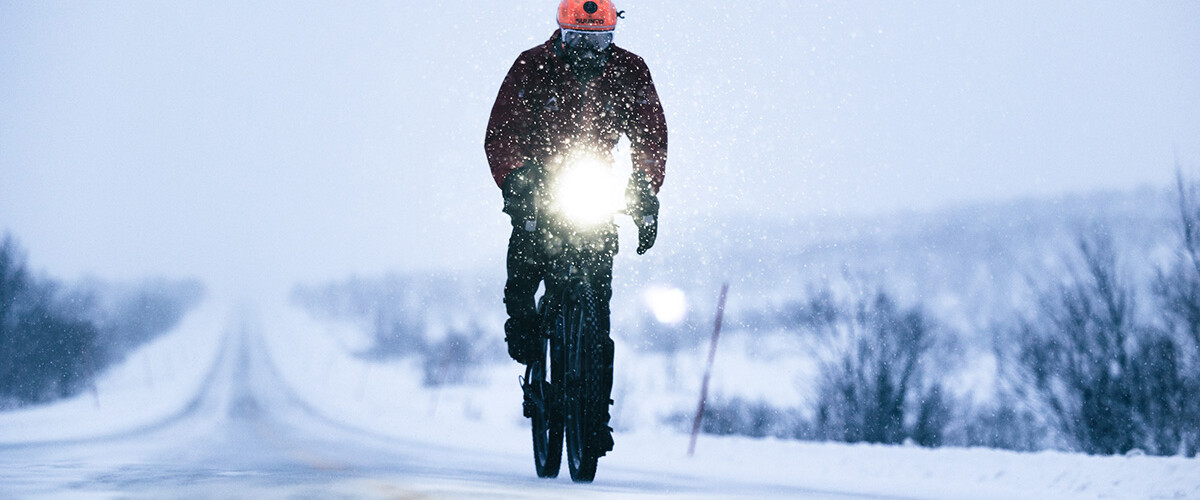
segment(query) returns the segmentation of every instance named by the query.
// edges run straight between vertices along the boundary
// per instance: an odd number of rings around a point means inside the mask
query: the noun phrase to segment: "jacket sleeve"
[[[641,58],[634,57],[630,85],[634,92],[631,115],[626,133],[630,140],[632,151],[632,160],[634,167],[642,170],[650,179],[656,194],[664,181],[667,155],[668,137],[666,122],[663,110],[648,68]]]
[[[485,138],[485,150],[492,175],[497,186],[503,186],[503,181],[508,174],[523,165],[527,156],[529,134],[531,119],[531,111],[526,104],[525,95],[533,69],[524,53],[515,62],[504,79],[491,112]]]

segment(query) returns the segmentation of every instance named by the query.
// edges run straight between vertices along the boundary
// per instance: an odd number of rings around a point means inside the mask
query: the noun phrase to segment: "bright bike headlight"
[[[612,216],[625,208],[624,192],[626,180],[607,164],[597,160],[584,160],[572,163],[559,173],[555,188],[555,202],[559,211],[572,222],[579,225],[595,225],[610,221]]]

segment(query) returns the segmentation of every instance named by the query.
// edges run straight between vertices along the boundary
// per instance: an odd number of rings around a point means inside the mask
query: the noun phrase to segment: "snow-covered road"
[[[685,456],[687,436],[668,428],[637,428],[617,433],[617,449],[601,461],[596,483],[578,486],[565,477],[543,481],[534,476],[527,423],[519,414],[519,390],[506,374],[510,366],[497,364],[483,379],[460,387],[424,388],[414,370],[401,363],[371,363],[357,358],[325,327],[279,306],[258,314],[212,302],[196,312],[177,331],[140,350],[97,381],[97,391],[45,406],[0,413],[0,499],[231,498],[947,498],[1200,498],[1200,460],[1177,457],[1120,456],[1096,457],[1064,452],[1020,453],[997,450],[865,445],[704,436],[694,458]]]
[[[531,459],[519,450],[498,454],[379,435],[346,425],[314,410],[294,394],[275,369],[259,333],[242,327],[225,336],[219,353],[198,394],[178,412],[158,421],[113,435],[0,446],[0,498],[567,498],[872,498],[758,483],[720,481],[601,465],[603,481],[593,485],[575,485],[565,480],[549,481],[533,478]]]

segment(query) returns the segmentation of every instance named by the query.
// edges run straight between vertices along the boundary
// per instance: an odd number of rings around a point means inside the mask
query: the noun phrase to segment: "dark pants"
[[[540,283],[549,278],[551,261],[550,252],[554,251],[554,245],[545,245],[541,238],[545,238],[544,231],[527,231],[522,227],[514,227],[509,243],[507,258],[507,279],[504,292],[504,300],[509,319],[506,325],[506,334],[513,328],[537,328],[537,322],[534,296]],[[603,338],[602,355],[606,368],[603,378],[602,394],[611,400],[614,349],[610,334],[610,307],[613,258],[618,249],[616,227],[601,234],[602,247],[594,253],[589,266],[593,273],[591,278],[598,301],[598,325]]]
[[[548,277],[550,261],[547,248],[539,239],[540,231],[528,231],[520,227],[514,227],[510,238],[507,256],[507,279],[504,292],[504,300],[509,318],[523,318],[536,316],[534,296],[540,283]],[[615,226],[611,231],[606,231],[602,236],[604,241],[602,250],[594,253],[590,267],[593,273],[592,280],[599,303],[599,307],[603,330],[607,337],[608,331],[609,302],[613,291],[611,287],[613,258],[618,250]]]

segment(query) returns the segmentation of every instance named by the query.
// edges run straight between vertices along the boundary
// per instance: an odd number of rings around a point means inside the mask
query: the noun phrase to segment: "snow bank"
[[[1023,453],[985,449],[928,449],[904,446],[852,445],[701,435],[695,458],[686,456],[688,436],[660,425],[637,425],[633,431],[616,433],[617,448],[602,461],[597,483],[604,484],[605,472],[679,477],[687,484],[742,482],[762,486],[891,497],[952,498],[1200,498],[1200,460],[1171,457],[1098,457],[1059,452]],[[528,422],[520,415],[519,367],[514,364],[483,366],[476,385],[436,388],[422,387],[420,367],[411,362],[367,363],[353,357],[346,346],[359,345],[353,326],[313,322],[298,310],[285,308],[271,313],[266,337],[277,369],[300,398],[321,414],[340,423],[384,435],[435,446],[473,449],[486,453],[525,453],[529,448]],[[627,378],[623,389],[620,375],[614,392],[622,402],[614,411],[615,419],[651,422],[667,405],[694,404],[686,395],[697,385],[701,360],[687,360],[672,368],[677,380],[669,380],[663,360],[641,355],[636,365],[618,366],[618,370],[645,382],[634,389]],[[749,365],[738,353],[746,348],[731,338],[730,349],[719,354],[715,388],[734,383],[736,373],[747,369],[766,380],[765,367]],[[784,399],[779,390],[762,385],[751,390],[768,400]],[[773,379],[790,387],[794,382],[776,373]]]

